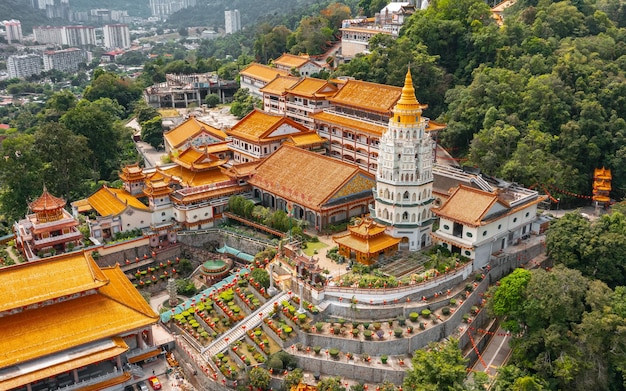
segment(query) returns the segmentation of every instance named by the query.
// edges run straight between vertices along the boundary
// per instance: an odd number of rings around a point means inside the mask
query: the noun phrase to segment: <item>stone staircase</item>
[[[263,318],[267,316],[272,309],[274,302],[280,302],[288,298],[288,294],[282,291],[280,294],[272,298],[262,306],[235,325],[231,329],[224,333],[217,339],[201,351],[203,357],[210,362],[212,361],[212,357],[226,349],[230,343],[237,341],[246,334],[246,330],[250,330],[256,327],[262,322]]]

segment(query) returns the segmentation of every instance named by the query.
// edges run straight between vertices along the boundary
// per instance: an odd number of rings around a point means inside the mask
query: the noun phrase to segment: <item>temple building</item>
[[[226,132],[230,138],[229,146],[233,153],[234,163],[245,163],[262,159],[267,157],[277,150],[283,143],[288,142],[301,148],[323,151],[324,140],[314,131],[284,116],[271,114],[258,110],[254,110]]]
[[[29,205],[29,210],[34,213],[28,215],[23,219],[15,223],[13,228],[16,236],[16,245],[29,262],[43,257],[62,253],[76,249],[82,245],[83,234],[76,227],[80,224],[64,209],[66,201],[50,194],[44,186],[43,194]]]
[[[361,219],[354,225],[348,225],[348,233],[333,236],[333,241],[338,244],[338,253],[348,259],[354,259],[358,262],[367,265],[372,265],[383,255],[388,256],[394,254],[398,249],[401,239],[395,238],[385,233],[386,227],[377,223],[368,217],[367,219]]]
[[[388,128],[383,134],[380,145],[380,153],[376,177],[375,204],[371,213],[374,220],[388,227],[387,231],[391,236],[402,239],[401,248],[415,251],[430,245],[431,241],[430,234],[434,220],[430,208],[434,198],[432,190],[433,180],[433,149],[430,134],[426,132],[427,121],[421,116],[423,106],[416,99],[410,71],[406,75],[401,97],[392,110],[393,115],[389,120]]]
[[[63,388],[78,390],[104,390],[120,388],[132,378],[128,364],[161,354],[161,348],[155,346],[151,327],[158,321],[158,316],[133,286],[118,266],[100,269],[88,252],[74,252],[36,261],[0,268],[0,295],[4,298],[0,303],[0,327],[3,331],[2,351],[0,355],[0,390],[35,391]]]
[[[201,121],[194,116],[190,116],[187,120],[174,128],[164,133],[164,144],[166,153],[172,153],[184,150],[192,146],[198,148],[209,146],[215,147],[219,145],[223,147],[221,152],[224,153],[228,151],[226,139],[227,135],[224,131],[215,128]]]
[[[447,248],[452,252],[471,259],[474,263],[475,270],[487,265],[493,254],[530,236],[533,224],[537,216],[537,205],[547,197],[540,196],[537,191],[524,188],[520,186],[502,181],[498,181],[497,186],[494,185],[492,191],[487,191],[462,185],[457,187],[441,207],[432,209],[433,213],[440,219],[438,230],[431,234],[434,242]]]
[[[307,221],[310,226],[320,230],[328,225],[338,223],[367,213],[367,207],[372,199],[371,189],[375,186],[374,176],[356,167],[356,166],[289,145],[284,145],[258,165],[247,182],[251,186],[255,199],[261,200],[262,205],[278,210],[289,210],[294,218]]]

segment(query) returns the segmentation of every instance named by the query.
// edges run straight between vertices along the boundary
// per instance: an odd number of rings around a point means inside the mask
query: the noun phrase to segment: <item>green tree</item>
[[[221,103],[220,97],[216,94],[207,94],[204,101],[207,106],[207,107],[212,108],[216,107],[217,105]]]
[[[142,91],[140,87],[130,80],[121,78],[111,73],[107,72],[97,77],[94,74],[94,79],[89,87],[85,91],[84,98],[92,102],[102,98],[108,98],[115,101],[124,108],[127,115],[131,113],[134,104],[141,96]]]
[[[290,372],[285,376],[283,381],[285,386],[286,390],[290,390],[293,388],[292,387],[296,386],[302,381],[303,377],[303,370],[300,368],[296,368]]]
[[[58,122],[49,122],[40,127],[34,135],[34,147],[40,158],[44,163],[41,175],[49,190],[54,194],[67,200],[86,195],[87,189],[86,185],[89,181],[94,180],[96,175],[90,167],[92,152],[89,148],[85,136],[75,134]]]
[[[149,144],[157,150],[163,143],[163,133],[162,120],[160,116],[156,116],[149,120],[145,121],[141,123],[141,137],[143,141]]]
[[[269,277],[269,273],[263,268],[256,268],[254,269],[253,269],[250,275],[257,282],[263,287],[266,289],[269,288],[270,279]]]
[[[260,105],[259,100],[255,98],[249,93],[248,89],[240,89],[234,94],[233,101],[231,107],[230,112],[238,118],[241,119],[254,110],[255,105]]]
[[[453,338],[446,342],[434,343],[429,344],[428,349],[415,351],[412,360],[413,368],[408,370],[403,382],[403,388],[411,391],[424,390],[448,390],[448,391],[464,389],[463,383],[466,375],[466,365],[462,353],[458,347],[458,341]]]
[[[325,377],[320,380],[317,385],[317,391],[346,391],[346,389],[342,383],[341,378],[337,377]]]
[[[519,314],[522,308],[524,301],[524,295],[531,276],[530,272],[524,269],[518,268],[500,281],[500,285],[491,289],[490,295],[489,307],[495,316],[506,316],[508,315],[515,316]],[[503,326],[510,330],[519,330],[517,321],[503,323]]]
[[[251,369],[248,375],[249,377],[249,382],[252,387],[256,387],[260,390],[265,390],[269,389],[271,378],[269,371],[263,368],[259,367],[255,367]]]

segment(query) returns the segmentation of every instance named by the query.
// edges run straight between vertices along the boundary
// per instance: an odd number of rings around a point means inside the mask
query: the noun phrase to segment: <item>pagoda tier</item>
[[[593,200],[597,202],[610,202],[610,192],[612,188],[611,183],[612,177],[611,170],[603,168],[594,170],[593,196]]]
[[[66,204],[66,201],[60,198],[51,195],[45,187],[41,196],[33,202],[29,204],[29,209],[35,213],[39,222],[49,222],[59,220],[63,218],[62,210]]]

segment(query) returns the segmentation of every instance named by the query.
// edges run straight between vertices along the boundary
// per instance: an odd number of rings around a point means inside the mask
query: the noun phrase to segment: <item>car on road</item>
[[[151,386],[154,390],[159,390],[163,387],[162,386],[158,378],[159,377],[153,376],[149,378],[148,377],[148,381]]]
[[[149,391],[149,389],[145,382],[141,381],[142,382],[138,382],[136,385],[140,391]]]

